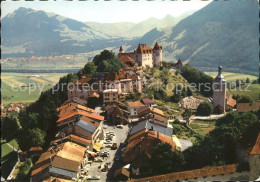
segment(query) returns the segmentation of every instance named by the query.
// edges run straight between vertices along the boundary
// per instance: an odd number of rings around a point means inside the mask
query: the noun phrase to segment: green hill
[[[205,71],[215,71],[220,62],[227,72],[244,73],[254,75],[258,75],[258,66],[259,60],[258,51],[259,45],[258,41],[259,31],[258,24],[259,20],[258,15],[259,10],[257,1],[214,1],[205,7],[179,22],[178,24],[170,29],[155,29],[149,32],[139,39],[134,42],[129,50],[138,45],[138,42],[153,44],[157,41],[163,46],[163,54],[166,61],[175,61],[180,58],[182,60],[200,70]]]

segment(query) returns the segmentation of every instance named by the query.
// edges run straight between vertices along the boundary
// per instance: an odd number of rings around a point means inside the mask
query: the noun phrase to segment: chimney
[[[159,139],[159,131],[157,131],[157,139]]]
[[[139,145],[139,155],[141,155],[141,145]]]
[[[151,128],[152,132],[154,129],[152,125]]]

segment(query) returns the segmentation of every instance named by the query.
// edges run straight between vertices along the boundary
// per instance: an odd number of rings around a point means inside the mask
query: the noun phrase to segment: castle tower
[[[225,112],[226,100],[226,81],[223,76],[222,73],[222,68],[220,65],[218,68],[218,74],[215,79],[214,81],[213,88],[213,104],[214,108],[216,107],[220,107],[224,110],[222,111]]]
[[[162,46],[159,45],[158,42],[156,42],[154,47],[153,50],[153,65],[159,67],[163,66],[162,65]]]
[[[119,51],[119,53],[124,53],[124,51],[122,46],[121,44]]]

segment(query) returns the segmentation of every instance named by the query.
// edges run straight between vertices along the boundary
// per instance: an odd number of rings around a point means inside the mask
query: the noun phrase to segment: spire
[[[156,50],[161,50],[162,48],[163,47],[159,45],[158,42],[156,42],[153,49]]]
[[[215,81],[219,81],[223,79],[224,79],[224,78],[222,74],[222,67],[223,66],[219,65],[218,70],[218,74],[215,79]]]
[[[122,46],[121,44],[119,51],[121,53],[125,52],[124,51]]]

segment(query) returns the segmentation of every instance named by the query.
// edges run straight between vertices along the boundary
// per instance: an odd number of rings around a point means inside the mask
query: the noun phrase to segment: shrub
[[[213,113],[213,107],[211,103],[207,102],[203,102],[198,106],[197,111],[197,115],[204,116],[208,116]]]

